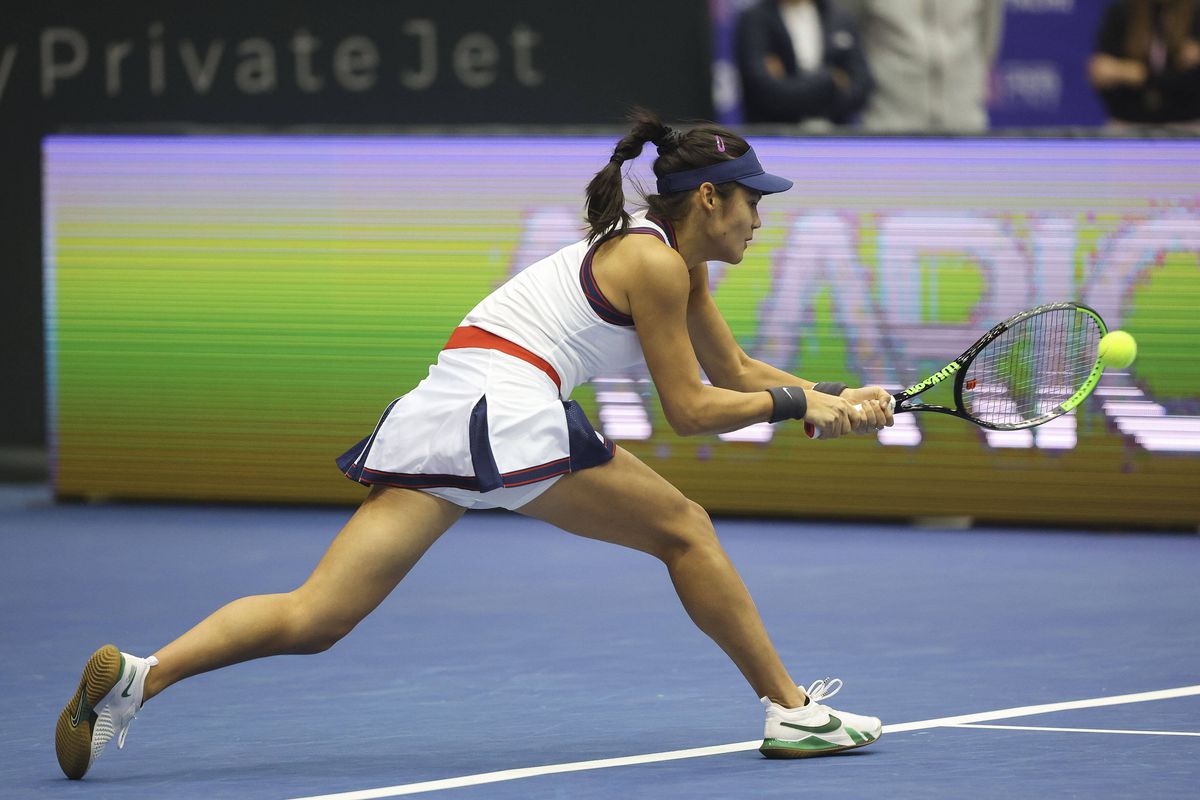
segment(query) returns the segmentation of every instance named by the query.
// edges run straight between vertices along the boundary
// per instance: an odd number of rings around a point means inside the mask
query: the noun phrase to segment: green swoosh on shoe
[[[785,722],[779,722],[782,726],[810,733],[826,733],[834,731],[842,725],[842,721],[830,713],[828,722],[820,726],[814,727]]]
[[[135,666],[129,680],[129,681],[124,688],[120,697],[124,698],[129,697],[129,690],[136,677],[137,670]]]

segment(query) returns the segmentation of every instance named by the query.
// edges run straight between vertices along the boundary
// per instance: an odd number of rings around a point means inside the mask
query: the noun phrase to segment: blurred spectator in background
[[[1200,122],[1200,0],[1120,0],[1110,5],[1101,24],[1094,54],[1089,61],[1089,77],[1104,103],[1110,117],[1117,123],[1158,124]]]
[[[827,0],[762,0],[743,12],[737,23],[735,50],[742,84],[744,113],[746,122],[804,123],[805,128],[818,128],[851,122],[863,106],[873,83],[853,24]]]
[[[1003,0],[841,0],[841,4],[855,21],[862,35],[865,55],[877,85],[862,115],[864,126],[869,130],[895,132],[976,132],[988,129],[986,105],[990,69],[998,52],[1003,24]]]

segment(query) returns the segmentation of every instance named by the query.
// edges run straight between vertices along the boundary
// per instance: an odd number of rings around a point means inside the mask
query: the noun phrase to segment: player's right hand
[[[863,423],[862,414],[848,401],[840,397],[813,390],[805,390],[807,406],[804,422],[812,425],[820,431],[821,438],[835,438],[849,433],[857,427],[861,427]]]
[[[874,398],[860,401],[854,405],[855,409],[860,411],[860,421],[854,425],[853,432],[859,434],[875,434],[884,428],[894,424],[894,419],[891,407],[892,398],[884,390],[878,389],[888,398],[886,403]],[[852,396],[846,399],[852,402],[857,398]]]

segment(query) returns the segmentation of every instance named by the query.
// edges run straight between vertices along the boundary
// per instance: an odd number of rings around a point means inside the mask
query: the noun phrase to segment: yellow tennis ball
[[[1135,339],[1125,331],[1117,330],[1109,333],[1102,337],[1099,344],[1099,355],[1107,367],[1124,368],[1132,364],[1137,354],[1137,345]]]

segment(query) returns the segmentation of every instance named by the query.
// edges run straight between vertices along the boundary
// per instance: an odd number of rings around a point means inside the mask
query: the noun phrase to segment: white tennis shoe
[[[764,739],[759,751],[767,758],[799,758],[823,755],[864,746],[877,740],[882,734],[882,724],[878,718],[852,714],[834,710],[820,703],[835,694],[843,687],[841,679],[827,679],[816,681],[806,689],[809,701],[805,706],[789,709],[772,702],[766,698],[760,698],[766,710],[766,721]]]
[[[83,777],[114,735],[118,737],[118,748],[123,748],[129,726],[142,706],[145,682],[149,669],[158,663],[154,656],[144,659],[121,652],[113,645],[106,645],[93,653],[85,666],[77,692],[61,713],[56,726],[56,752],[60,766],[68,778],[78,779]]]

